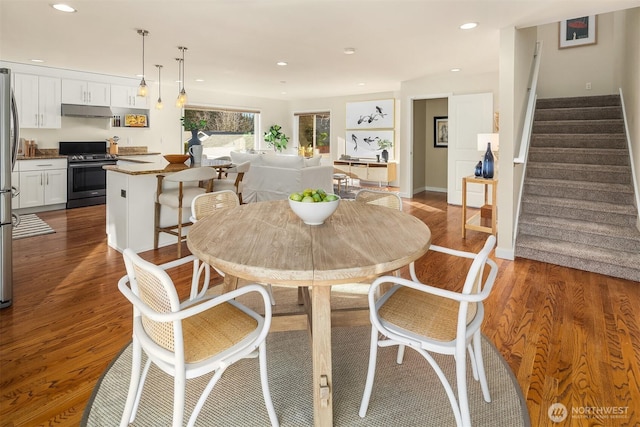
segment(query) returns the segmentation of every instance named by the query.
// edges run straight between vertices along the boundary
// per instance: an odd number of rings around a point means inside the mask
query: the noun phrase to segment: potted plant
[[[282,152],[282,150],[287,148],[287,144],[289,139],[282,131],[281,133],[282,126],[275,124],[269,128],[269,131],[264,133],[264,139],[268,146],[274,148],[274,151],[278,151]]]
[[[384,162],[388,162],[388,153],[387,149],[392,147],[392,142],[386,139],[380,139],[382,140],[378,140],[378,143],[379,149],[383,150],[382,151],[382,157],[384,161]]]

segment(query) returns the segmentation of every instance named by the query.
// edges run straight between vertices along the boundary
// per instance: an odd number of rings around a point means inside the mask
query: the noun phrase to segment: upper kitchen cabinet
[[[111,84],[111,106],[114,107],[127,108],[148,109],[149,104],[148,97],[141,97],[137,95],[138,90],[138,86],[133,86],[115,85]]]
[[[69,104],[91,105],[100,106],[110,106],[111,96],[111,85],[107,83],[99,83],[80,80],[62,79],[62,104]]]
[[[19,116],[21,128],[61,128],[61,78],[40,76],[31,74],[24,74],[14,73],[14,89]]]

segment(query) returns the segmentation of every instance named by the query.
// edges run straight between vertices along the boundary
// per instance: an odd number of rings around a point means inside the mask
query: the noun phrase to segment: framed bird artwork
[[[358,102],[350,102],[346,104],[346,129],[393,129],[395,121],[394,115],[395,107],[395,99],[385,99],[383,100],[378,100]]]

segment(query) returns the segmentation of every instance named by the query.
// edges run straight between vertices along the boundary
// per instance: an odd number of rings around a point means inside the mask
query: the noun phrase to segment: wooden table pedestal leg
[[[313,371],[314,423],[316,427],[333,426],[332,377],[331,332],[331,310],[330,306],[331,286],[314,286],[311,293],[312,303],[312,349]]]

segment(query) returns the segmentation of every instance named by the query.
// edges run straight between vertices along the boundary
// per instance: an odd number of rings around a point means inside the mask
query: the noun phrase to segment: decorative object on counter
[[[198,137],[199,130],[206,128],[207,124],[207,120],[203,119],[199,119],[196,117],[192,118],[190,117],[184,116],[179,120],[181,120],[184,130],[192,132],[192,136],[187,145],[185,149],[185,154],[191,153],[190,147],[194,145],[201,145],[201,141]],[[193,156],[191,156],[191,163],[194,164],[195,160]]]
[[[286,150],[289,137],[282,132],[281,133],[282,126],[275,124],[270,127],[268,132],[265,132],[264,137],[265,141],[269,147],[273,147],[274,151],[282,152],[284,148]]]
[[[171,164],[180,164],[185,162],[191,157],[187,154],[169,154],[162,156]]]
[[[137,29],[137,33],[142,36],[142,76],[140,84],[138,90],[138,96],[142,97],[146,97],[148,93],[148,88],[146,84],[145,78],[144,67],[144,58],[145,60],[144,49],[145,44],[144,41],[145,37],[150,33],[146,30],[142,29]]]
[[[189,147],[189,154],[191,157],[192,162],[191,164],[195,166],[200,166],[202,162],[203,148],[204,147],[200,144],[194,144]]]
[[[477,178],[478,177],[482,176],[482,161],[483,160],[479,161],[475,168],[474,174]]]
[[[106,139],[109,144],[109,154],[113,154],[117,155],[118,153],[118,145],[119,137],[115,136],[111,138]]]
[[[177,47],[182,53],[182,57],[179,61],[179,72],[181,70],[181,76],[180,80],[182,83],[182,87],[180,91],[176,100],[176,107],[181,108],[186,104],[188,99],[187,94],[184,87],[185,76],[184,65],[184,55],[187,48],[182,46]]]
[[[25,140],[25,143],[24,156],[29,158],[34,157],[36,156],[37,150],[37,143],[33,140]]]
[[[159,110],[163,109],[163,103],[161,97],[161,69],[163,65],[156,64],[155,66],[157,67],[158,71],[158,99],[156,103],[155,108]]]
[[[483,151],[486,146],[486,150],[482,162],[482,178],[493,178],[494,176],[495,168],[494,155],[492,151],[492,145],[493,143],[493,148],[497,153],[499,146],[499,133],[487,133],[485,134],[478,134],[477,139],[477,147],[478,151]]]

